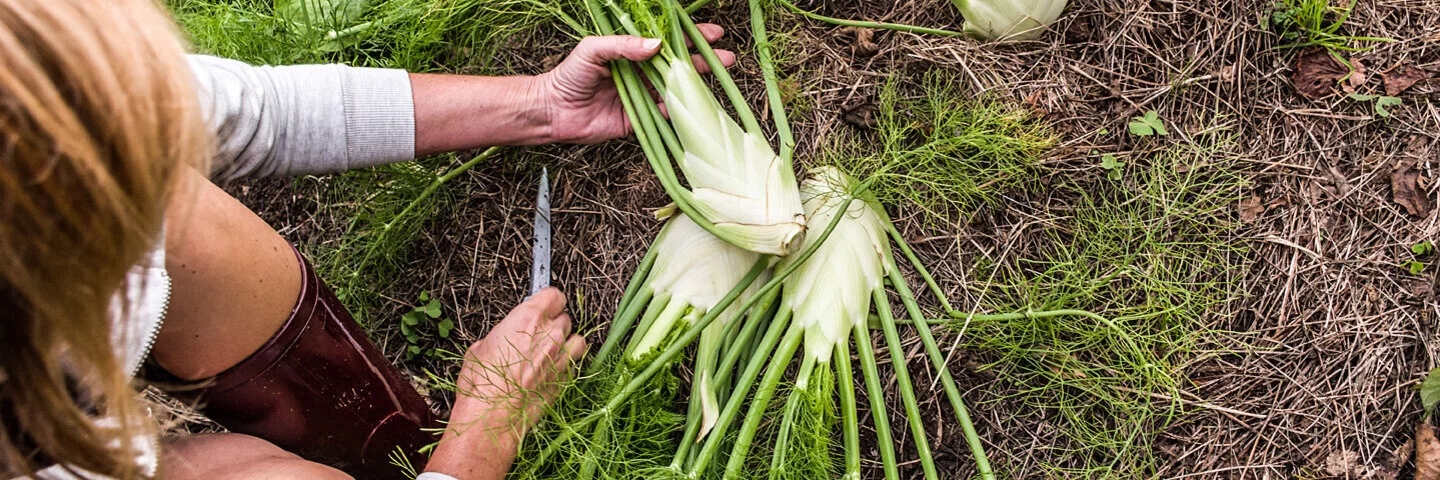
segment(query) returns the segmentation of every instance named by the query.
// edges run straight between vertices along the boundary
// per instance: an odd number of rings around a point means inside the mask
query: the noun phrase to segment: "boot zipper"
[[[162,268],[160,277],[161,281],[159,285],[163,287],[163,298],[159,312],[154,325],[147,334],[145,341],[138,357],[141,359],[129,373],[129,377],[133,378],[137,376],[144,363],[144,359],[149,356],[167,315],[171,300],[171,280],[167,271]]]

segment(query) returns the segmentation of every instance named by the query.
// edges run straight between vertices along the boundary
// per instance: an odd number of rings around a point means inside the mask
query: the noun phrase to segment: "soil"
[[[833,131],[865,126],[855,107],[875,100],[880,83],[891,77],[915,79],[935,67],[959,74],[966,94],[995,94],[1029,105],[1054,125],[1062,140],[1045,162],[1060,174],[1103,175],[1087,152],[1096,148],[1142,156],[1165,146],[1134,141],[1124,133],[1127,119],[1155,109],[1165,120],[1176,143],[1215,128],[1231,131],[1250,187],[1235,208],[1235,241],[1246,247],[1241,297],[1212,312],[1209,327],[1232,332],[1189,365],[1183,400],[1188,415],[1165,431],[1154,446],[1161,462],[1151,477],[1192,479],[1383,478],[1413,475],[1413,467],[1396,453],[1412,436],[1421,412],[1415,386],[1437,362],[1437,264],[1413,275],[1406,267],[1414,244],[1435,239],[1440,228],[1434,208],[1414,209],[1413,204],[1435,205],[1435,168],[1440,165],[1440,80],[1425,78],[1406,88],[1387,119],[1341,92],[1312,100],[1291,83],[1299,50],[1273,49],[1283,42],[1259,26],[1272,2],[1076,0],[1040,42],[995,46],[963,40],[877,30],[863,35],[777,11],[771,31],[786,32],[782,69],[808,77],[798,95],[811,108],[796,117],[797,159],[818,158]],[[479,166],[448,188],[453,201],[419,235],[385,307],[397,318],[422,289],[437,295],[457,319],[460,343],[480,337],[527,293],[533,197],[541,163],[549,165],[553,184],[555,284],[570,293],[572,316],[596,345],[622,289],[659,226],[649,214],[668,200],[630,140],[591,146],[552,146],[514,151]],[[1429,0],[1356,0],[1346,31],[1398,40],[1346,55],[1377,72],[1440,72],[1440,2]],[[228,187],[287,237],[305,246],[334,241],[345,223],[322,206],[325,177],[258,182]],[[1048,428],[1043,417],[1011,418],[1005,398],[971,405],[993,461],[1011,478],[1052,478],[1043,467]],[[869,2],[796,2],[825,15],[959,30],[963,22],[955,8],[940,0],[881,0]],[[943,395],[921,393],[938,464],[954,478],[967,478],[970,461],[959,430],[948,421]],[[936,231],[900,216],[906,236],[931,239],[921,251],[929,263],[943,262],[945,251],[969,248],[961,237],[982,237],[1004,229]],[[717,46],[743,51],[749,48],[744,2],[723,1],[699,11],[696,18],[723,24],[729,33]],[[517,41],[503,51],[519,73],[540,72],[543,58],[564,52],[564,41]],[[733,74],[754,105],[764,105],[759,66],[744,56]],[[967,393],[993,380],[967,367],[976,360],[960,354],[952,366]],[[919,475],[912,448],[899,449],[907,478]],[[1352,88],[1366,94],[1385,93],[1379,74]],[[909,443],[900,408],[893,408],[896,441]],[[909,343],[913,372],[926,372],[918,343]],[[405,345],[391,336],[376,340],[398,359]],[[964,282],[952,269],[936,268],[941,284]],[[917,387],[934,384],[926,373],[916,374]]]

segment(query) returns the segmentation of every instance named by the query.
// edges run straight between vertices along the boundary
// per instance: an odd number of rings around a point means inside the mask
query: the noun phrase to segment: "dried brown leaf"
[[[1373,465],[1368,473],[1366,480],[1395,480],[1399,475],[1400,471],[1410,458],[1413,453],[1413,439],[1407,439],[1406,442],[1384,457],[1377,465]]]
[[[1429,214],[1433,206],[1426,193],[1420,185],[1421,178],[1419,172],[1414,167],[1416,160],[1404,160],[1397,164],[1391,176],[1392,197],[1393,201],[1400,205],[1412,216],[1424,217]]]
[[[1415,158],[1424,158],[1428,152],[1428,148],[1430,141],[1428,137],[1420,135],[1413,135],[1407,142],[1405,151],[1406,155]]]
[[[1032,108],[1037,107],[1043,90],[1036,90],[1027,95],[1023,102],[1024,104]]]
[[[1331,476],[1346,478],[1353,478],[1361,475],[1364,471],[1364,467],[1361,462],[1359,453],[1351,450],[1337,450],[1330,453],[1325,460],[1324,466],[1325,473]]]
[[[1327,175],[1337,191],[1337,197],[1343,197],[1348,195],[1351,191],[1352,187],[1346,176],[1332,165],[1328,167]]]
[[[1398,96],[1415,84],[1428,78],[1429,74],[1424,70],[1418,68],[1411,64],[1403,64],[1381,73],[1382,78],[1385,88],[1386,95],[1391,96]]]
[[[1415,480],[1440,480],[1440,439],[1437,438],[1433,429],[1428,422],[1423,421],[1417,426],[1414,439],[1415,451],[1414,463],[1415,467]]]
[[[1429,279],[1416,279],[1411,282],[1409,292],[1412,298],[1424,302],[1432,301],[1434,297],[1434,286]]]
[[[1413,455],[1414,449],[1414,438],[1407,440],[1398,447],[1392,452],[1391,465],[1397,467],[1401,466]]]
[[[1307,187],[1302,193],[1305,198],[1307,204],[1311,205],[1315,205],[1321,202],[1323,196],[1322,194],[1327,192],[1326,187],[1322,186],[1319,181],[1311,181],[1307,183]]]
[[[917,121],[912,121],[909,128],[920,133],[923,137],[927,138],[934,133],[934,126],[926,122],[915,120]]]
[[[1369,77],[1368,71],[1362,61],[1358,59],[1350,59],[1352,69],[1345,81],[1342,87],[1346,93],[1354,93],[1356,89],[1362,86],[1368,81]]]
[[[1046,100],[1051,98],[1053,95],[1050,91],[1041,89],[1031,93],[1023,100],[1023,104],[1029,107],[1039,116],[1045,116],[1049,114],[1049,110],[1045,106]]]
[[[1237,208],[1241,221],[1245,223],[1253,223],[1259,216],[1265,212],[1266,208],[1262,203],[1260,197],[1253,195],[1239,201]]]
[[[1326,50],[1322,48],[1315,48],[1302,53],[1297,59],[1294,65],[1291,80],[1299,94],[1311,99],[1321,99],[1334,93],[1334,88],[1339,80],[1351,73]]]

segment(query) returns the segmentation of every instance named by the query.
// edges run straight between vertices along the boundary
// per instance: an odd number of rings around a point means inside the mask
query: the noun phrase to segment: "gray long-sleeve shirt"
[[[211,178],[219,182],[251,177],[327,173],[413,159],[415,146],[413,100],[407,71],[328,65],[259,67],[232,60],[193,55],[188,59],[198,82],[203,113],[217,140],[217,153],[211,165]],[[112,299],[112,345],[128,372],[134,375],[161,326],[168,302],[170,285],[162,243],[131,270],[126,289]],[[158,462],[158,444],[151,439],[138,444],[148,447],[137,453],[137,462],[148,475],[154,475]],[[39,471],[36,477],[43,480],[72,480],[78,478],[59,466]],[[85,480],[101,478],[80,472]]]
[[[407,72],[400,70],[348,67],[343,65],[253,66],[237,61],[205,56],[191,56],[189,60],[198,80],[203,110],[218,141],[218,150],[212,166],[212,179],[221,182],[250,177],[329,173],[413,159],[415,145],[413,100]]]

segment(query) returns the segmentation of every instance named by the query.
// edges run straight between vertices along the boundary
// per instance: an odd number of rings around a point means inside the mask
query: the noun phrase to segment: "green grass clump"
[[[1245,182],[1222,140],[1209,145],[1183,145],[1131,165],[1124,181],[1070,178],[1056,185],[1053,196],[1074,199],[1068,205],[1050,206],[1051,223],[1028,234],[1045,236],[1013,263],[976,263],[970,277],[982,280],[968,284],[972,297],[982,299],[979,311],[1016,311],[1073,308],[1089,310],[1112,319],[1120,331],[1080,317],[1023,318],[1012,320],[975,320],[964,325],[963,346],[995,356],[985,367],[999,377],[990,394],[1017,401],[1028,408],[1010,413],[1018,417],[1037,417],[1054,426],[1062,436],[1038,455],[1054,475],[1117,478],[1143,478],[1156,469],[1150,446],[1155,437],[1183,413],[1180,403],[1159,398],[1179,399],[1186,363],[1194,358],[1208,332],[1205,318],[1237,294],[1238,268],[1244,251],[1232,234],[1229,206],[1238,199]]]
[[[1035,118],[1028,110],[997,98],[974,97],[955,88],[956,79],[949,74],[933,71],[925,76],[919,97],[906,95],[898,81],[892,79],[882,87],[877,106],[875,133],[852,139],[852,145],[835,156],[837,165],[853,177],[878,179],[871,190],[883,204],[920,210],[930,222],[972,214],[980,205],[997,203],[1000,194],[1010,190],[1032,188],[1043,155],[1056,141],[1046,123]]]
[[[390,322],[374,316],[381,305],[381,296],[376,292],[387,292],[396,282],[395,275],[419,232],[452,198],[442,188],[430,195],[422,194],[443,173],[425,164],[445,163],[453,166],[454,155],[445,155],[425,162],[408,162],[349,172],[327,182],[321,194],[321,206],[349,219],[344,232],[332,242],[302,247],[315,265],[321,277],[325,279],[357,320],[372,330]]]
[[[1261,26],[1279,35],[1284,44],[1275,47],[1280,49],[1303,48],[1317,46],[1333,52],[1342,51],[1363,51],[1372,48],[1363,44],[1370,42],[1394,42],[1394,39],[1387,38],[1347,35],[1340,32],[1352,14],[1353,6],[1348,2],[1342,2],[1338,5],[1331,5],[1331,0],[1277,0],[1272,5],[1272,11],[1261,19]],[[1348,64],[1347,60],[1337,56],[1339,60]]]
[[[467,68],[489,73],[503,73],[503,65],[494,62],[496,54],[509,39],[542,26],[571,25],[569,29],[558,28],[554,31],[577,31],[572,15],[579,9],[575,1],[503,0],[338,0],[331,2],[296,0],[287,3],[336,4],[335,11],[315,11],[298,8],[275,8],[273,0],[167,0],[166,4],[198,52],[260,64],[274,65],[335,62],[358,66],[406,69],[413,72],[453,71]]]

